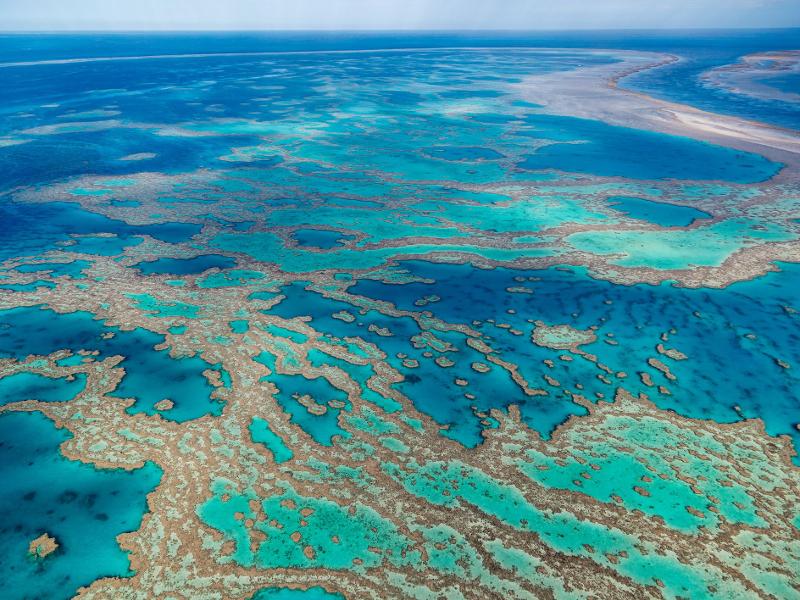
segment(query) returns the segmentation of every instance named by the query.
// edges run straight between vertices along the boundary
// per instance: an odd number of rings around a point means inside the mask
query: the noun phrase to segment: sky
[[[513,29],[517,30],[562,29],[789,27],[800,27],[800,0],[0,0],[0,30],[267,30],[484,29]]]

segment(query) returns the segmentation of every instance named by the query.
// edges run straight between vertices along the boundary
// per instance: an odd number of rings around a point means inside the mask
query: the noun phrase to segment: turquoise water
[[[278,389],[277,399],[283,408],[291,417],[292,422],[298,423],[318,444],[331,445],[334,436],[340,436],[345,434],[336,421],[341,409],[328,405],[332,400],[347,404],[347,397],[345,393],[332,385],[323,377],[308,379],[302,375],[286,375],[275,372],[275,357],[268,352],[264,351],[254,359],[268,367],[274,372],[267,379],[276,385]],[[311,413],[299,400],[304,396],[308,398],[306,402],[316,411]],[[259,441],[265,440],[268,433],[262,429]]]
[[[48,402],[65,402],[73,399],[85,388],[86,378],[84,374],[77,374],[71,381],[67,378],[51,378],[35,373],[22,372],[0,378],[0,405],[32,399]]]
[[[292,451],[285,444],[282,439],[269,428],[268,422],[263,419],[258,418],[254,418],[249,427],[251,435],[253,441],[264,445],[269,449],[273,456],[276,463],[282,463],[291,459],[293,455]]]
[[[266,588],[256,593],[250,600],[338,600],[343,598],[342,594],[329,593],[322,588],[316,586],[303,590],[295,590],[287,588]]]
[[[89,465],[65,459],[59,452],[59,445],[71,436],[38,413],[0,414],[0,470],[3,482],[0,504],[4,518],[0,530],[0,563],[4,575],[0,585],[0,594],[7,598],[24,597],[71,598],[78,589],[100,577],[124,577],[132,575],[127,555],[119,547],[115,539],[119,534],[137,529],[146,508],[145,497],[159,482],[162,473],[151,463],[136,471],[99,470]],[[54,553],[42,559],[34,559],[27,556],[29,543],[44,532],[56,538],[59,547]]]

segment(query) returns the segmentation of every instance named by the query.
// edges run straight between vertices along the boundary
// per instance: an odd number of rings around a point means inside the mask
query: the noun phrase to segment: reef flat
[[[705,78],[710,85],[726,89],[737,94],[772,100],[781,100],[791,104],[800,101],[800,62],[800,50],[778,51],[751,54],[742,57],[735,63],[715,68],[705,74]]]
[[[800,427],[800,136],[792,130],[622,89],[643,72],[673,68],[677,50],[479,47],[406,48],[420,40],[394,39],[378,50],[355,38],[350,48],[284,52],[200,37],[195,52],[182,51],[184,41],[152,40],[152,57],[126,45],[119,55],[75,55],[78,42],[22,60],[1,43],[0,182],[0,452],[3,598],[385,599],[396,598],[791,598],[800,596]]]
[[[800,144],[795,130],[789,130],[752,120],[709,112],[687,105],[656,98],[619,86],[620,80],[644,70],[663,67],[681,60],[680,56],[629,51],[612,52],[619,62],[572,71],[568,73],[533,75],[525,79],[525,97],[555,114],[597,119],[616,125],[652,130],[702,140],[748,151],[753,151],[797,166]],[[738,65],[734,67],[720,68],[703,74],[704,80],[720,86],[725,74],[732,72],[740,74],[746,70]],[[768,98],[796,103],[797,99],[787,93],[767,95]],[[794,54],[789,52],[780,63],[789,72],[792,67],[785,65]],[[729,90],[736,94],[744,93],[739,87]],[[749,74],[754,78],[760,74]],[[770,74],[778,69],[772,68]]]

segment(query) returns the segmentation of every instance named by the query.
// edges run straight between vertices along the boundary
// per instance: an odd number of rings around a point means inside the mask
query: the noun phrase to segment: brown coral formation
[[[59,546],[55,538],[45,532],[30,542],[29,549],[29,553],[33,558],[41,559],[46,557],[57,550]]]

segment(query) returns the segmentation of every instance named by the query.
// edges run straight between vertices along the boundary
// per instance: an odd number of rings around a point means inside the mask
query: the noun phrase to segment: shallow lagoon
[[[21,372],[0,378],[0,405],[32,399],[47,402],[64,402],[72,400],[85,388],[86,378],[84,374],[79,374],[72,379],[62,378],[50,378],[36,373]]]
[[[135,471],[99,470],[92,466],[63,458],[58,447],[71,436],[57,428],[43,415],[35,413],[9,413],[0,415],[0,468],[3,484],[0,494],[0,508],[4,517],[0,529],[0,563],[4,574],[0,586],[0,594],[7,598],[71,598],[79,588],[102,576],[126,577],[132,575],[127,556],[118,546],[115,536],[137,529],[146,508],[145,496],[159,483],[161,472],[153,463]],[[56,538],[59,546],[54,553],[42,559],[28,557],[28,544],[44,532]]]

